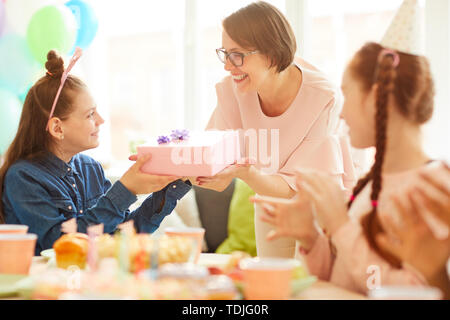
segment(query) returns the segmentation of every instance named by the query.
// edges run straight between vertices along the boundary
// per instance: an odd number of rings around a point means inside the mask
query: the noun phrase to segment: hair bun
[[[54,50],[52,50],[48,52],[47,57],[47,61],[45,64],[45,66],[48,72],[52,76],[57,78],[61,77],[64,71],[64,61],[60,55]]]

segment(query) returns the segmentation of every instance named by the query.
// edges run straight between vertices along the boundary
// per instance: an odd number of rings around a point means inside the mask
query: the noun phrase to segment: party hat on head
[[[401,6],[388,29],[380,44],[386,48],[395,50],[399,52],[416,55],[423,55],[423,35],[421,25],[420,9],[419,8],[418,0],[404,0]]]

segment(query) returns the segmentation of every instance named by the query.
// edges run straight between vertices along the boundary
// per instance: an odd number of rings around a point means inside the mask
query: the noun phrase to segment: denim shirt
[[[68,164],[49,152],[45,157],[33,160],[22,160],[17,162],[10,167],[5,175],[2,201],[6,224],[21,224],[29,226],[29,233],[34,233],[38,235],[35,252],[37,256],[41,251],[52,247],[54,242],[62,235],[61,228],[62,223],[72,218],[77,218],[78,232],[87,233],[87,226],[104,223],[104,233],[113,233],[119,224],[129,220],[134,220],[134,225],[138,232],[151,233],[158,228],[165,216],[169,215],[175,207],[177,203],[192,187],[189,181],[186,183],[180,180],[173,182],[160,191],[150,194],[138,209],[130,213],[129,206],[136,201],[137,197],[133,194],[118,180],[113,186],[105,176],[103,169],[97,161],[83,154],[76,154]],[[161,205],[164,200],[164,205],[160,211]]]

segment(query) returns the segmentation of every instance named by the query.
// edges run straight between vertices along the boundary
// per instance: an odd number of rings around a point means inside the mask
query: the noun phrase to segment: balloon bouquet
[[[48,51],[55,49],[62,55],[71,55],[76,47],[87,48],[95,37],[98,27],[98,21],[94,11],[88,0],[0,0],[0,157],[6,151],[16,132],[23,102],[30,87],[42,74]]]

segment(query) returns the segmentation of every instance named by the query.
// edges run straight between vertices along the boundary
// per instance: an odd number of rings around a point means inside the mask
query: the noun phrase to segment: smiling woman
[[[289,198],[294,196],[296,189],[294,173],[296,168],[306,167],[318,169],[329,173],[342,187],[351,188],[355,180],[347,136],[339,136],[340,122],[339,115],[342,108],[341,94],[338,88],[331,83],[326,75],[300,57],[295,57],[297,46],[293,31],[285,16],[275,6],[263,1],[258,1],[236,11],[223,20],[222,48],[217,50],[219,58],[229,75],[216,85],[217,106],[209,121],[207,129],[242,129],[243,157],[256,160],[256,164],[251,166],[235,166],[212,178],[199,177],[196,182],[202,187],[221,191],[236,177],[244,181],[259,195]],[[290,239],[280,239],[269,244],[265,239],[269,226],[255,218],[255,227],[258,256],[279,256],[294,257],[295,241]],[[269,160],[278,159],[274,172],[267,172],[267,164],[272,170],[273,166],[260,156],[270,150],[271,155],[275,149],[279,154]],[[252,151],[254,142],[246,143],[245,133],[258,132],[258,156]],[[265,143],[268,132],[276,132],[275,138]],[[260,214],[257,208],[256,216]]]

